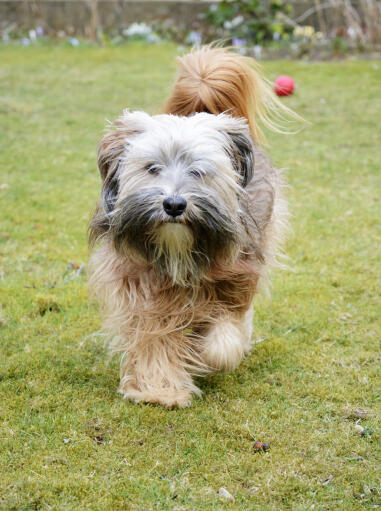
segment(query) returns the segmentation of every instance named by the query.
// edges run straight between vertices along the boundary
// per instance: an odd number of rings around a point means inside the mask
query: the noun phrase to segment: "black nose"
[[[187,204],[186,200],[182,197],[177,196],[179,197],[172,198],[174,197],[168,197],[164,199],[163,204],[164,209],[167,214],[171,216],[175,217],[180,215],[185,211]]]

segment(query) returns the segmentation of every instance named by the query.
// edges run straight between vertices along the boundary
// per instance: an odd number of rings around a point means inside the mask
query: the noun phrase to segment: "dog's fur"
[[[201,394],[192,379],[192,375],[235,368],[250,349],[253,313],[252,302],[259,285],[276,258],[277,248],[287,216],[286,204],[282,196],[283,179],[273,168],[259,145],[261,135],[256,116],[271,128],[271,112],[283,110],[258,73],[245,58],[223,49],[207,47],[189,54],[180,60],[181,69],[172,94],[166,103],[163,114],[151,117],[147,113],[126,111],[113,124],[111,130],[100,140],[98,158],[99,169],[103,182],[101,198],[90,226],[90,241],[99,244],[90,261],[90,285],[102,305],[105,329],[112,338],[112,350],[122,353],[120,391],[126,398],[172,406],[190,405],[192,393]],[[167,197],[182,197],[187,203],[184,213],[174,218],[164,211],[163,200]]]

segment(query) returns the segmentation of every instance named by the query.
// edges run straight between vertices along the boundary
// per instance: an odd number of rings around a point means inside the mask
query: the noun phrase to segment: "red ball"
[[[293,91],[295,86],[293,79],[291,77],[284,75],[282,75],[277,78],[274,85],[274,89],[275,93],[279,96],[286,96],[291,95]]]

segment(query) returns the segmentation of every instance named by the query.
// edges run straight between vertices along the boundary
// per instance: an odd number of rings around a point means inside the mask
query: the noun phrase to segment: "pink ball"
[[[293,91],[295,86],[293,79],[291,77],[284,75],[282,75],[277,78],[274,85],[274,89],[275,93],[279,96],[286,96],[292,94]]]

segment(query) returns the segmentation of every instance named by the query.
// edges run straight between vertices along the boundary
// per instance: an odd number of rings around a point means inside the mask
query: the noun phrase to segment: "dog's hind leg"
[[[234,315],[221,318],[218,323],[212,326],[204,337],[202,349],[200,355],[203,362],[213,371],[228,371],[232,370],[238,366],[245,354],[249,353],[251,346],[253,311],[252,307],[241,316]]]
[[[129,350],[122,358],[120,392],[126,398],[138,402],[156,403],[169,407],[185,407],[191,405],[192,395],[202,393],[194,384],[191,376],[185,368],[186,362],[187,340],[181,333],[175,333],[164,339],[157,338],[141,339],[135,344],[133,350]]]

